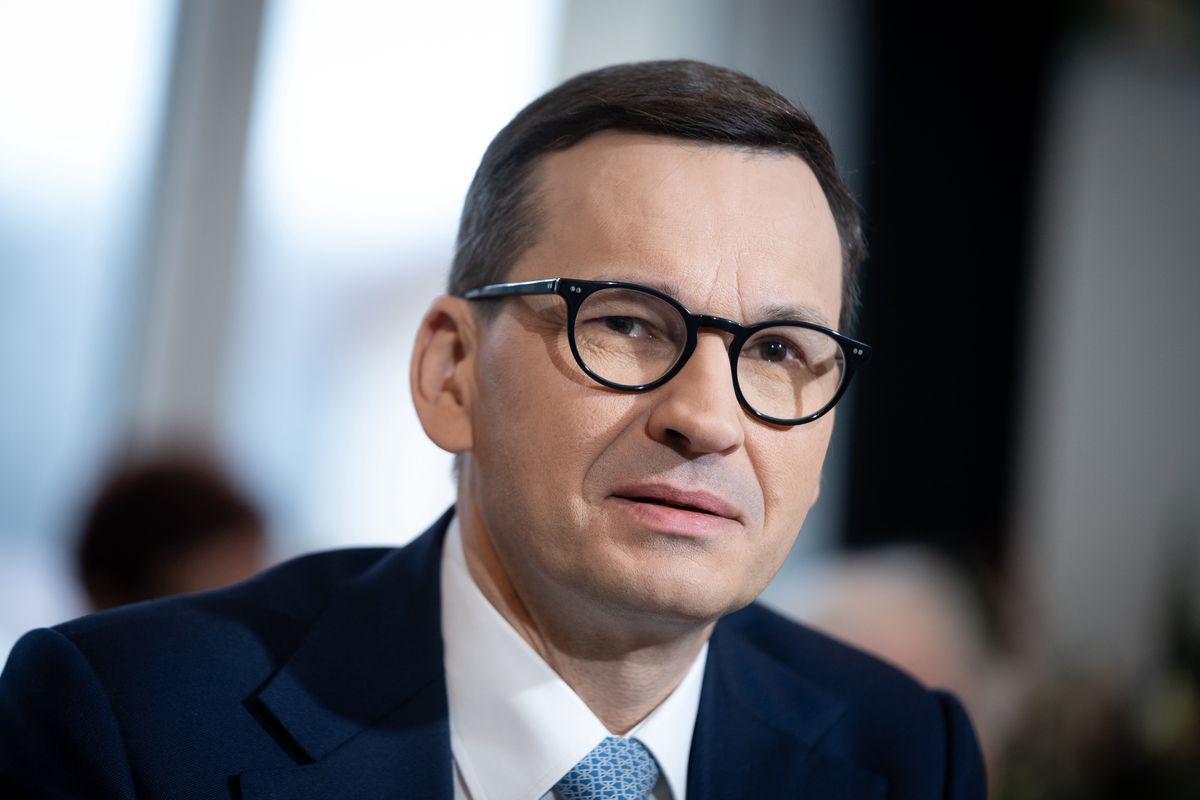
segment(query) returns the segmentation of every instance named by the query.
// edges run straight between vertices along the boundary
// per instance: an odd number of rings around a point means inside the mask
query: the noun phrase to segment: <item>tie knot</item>
[[[554,787],[563,800],[646,800],[657,781],[659,770],[653,756],[638,740],[610,736],[605,739],[564,776]]]

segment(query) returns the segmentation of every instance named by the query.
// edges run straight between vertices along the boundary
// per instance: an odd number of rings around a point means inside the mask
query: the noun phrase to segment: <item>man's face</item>
[[[549,296],[486,301],[503,304],[481,329],[471,410],[472,449],[459,511],[477,515],[489,535],[505,582],[530,603],[585,602],[615,613],[697,621],[713,619],[748,603],[760,593],[783,561],[816,495],[834,415],[790,429],[766,424],[747,415],[734,395],[725,333],[703,330],[692,358],[670,382],[646,393],[625,393],[604,388],[583,374],[567,350],[565,302]],[[653,137],[608,132],[544,159],[535,196],[544,218],[538,241],[516,264],[507,281],[562,277],[638,282],[665,290],[692,311],[749,324],[769,318],[781,306],[795,306],[832,327],[839,318],[841,291],[840,247],[835,223],[817,180],[802,159]]]

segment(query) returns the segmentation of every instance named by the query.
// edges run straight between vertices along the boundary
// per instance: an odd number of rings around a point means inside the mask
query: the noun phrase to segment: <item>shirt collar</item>
[[[452,753],[473,800],[535,800],[547,793],[558,780],[610,733],[579,697],[494,608],[474,583],[466,564],[457,517],[449,524],[442,556],[442,620]],[[707,652],[706,643],[676,690],[628,735],[640,740],[654,756],[674,800],[685,800],[688,761]]]

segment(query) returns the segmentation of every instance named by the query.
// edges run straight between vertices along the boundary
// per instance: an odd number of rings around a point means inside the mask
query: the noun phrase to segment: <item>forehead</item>
[[[767,153],[635,134],[603,133],[545,158],[538,168],[536,198],[542,223],[537,243],[516,263],[510,281],[558,276],[642,282],[669,291],[693,310],[750,322],[773,314],[782,305],[811,309],[817,320],[832,325],[838,318],[841,299],[841,252],[836,227],[821,187],[805,161],[791,154]]]

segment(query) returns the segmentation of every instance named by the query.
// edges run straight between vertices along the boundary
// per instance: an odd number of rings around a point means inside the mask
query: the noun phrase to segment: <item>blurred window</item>
[[[422,4],[290,2],[269,5],[247,160],[240,281],[222,415],[223,442],[268,508],[272,528],[287,540],[286,550],[354,542],[399,541],[416,534],[453,500],[449,456],[430,444],[418,426],[409,398],[408,359],[417,322],[444,282],[463,196],[486,144],[519,108],[549,86],[556,74],[559,17],[558,0],[472,1]]]
[[[175,5],[157,0],[113,0],[95,4],[46,1],[0,3],[0,660],[18,635],[32,625],[56,622],[81,610],[58,547],[79,512],[77,505],[124,424],[121,413],[136,331],[129,321],[138,318],[144,226],[167,78]]]
[[[174,5],[156,0],[114,0],[105,3],[25,2],[0,5],[0,331],[0,541],[58,535],[72,522],[71,498],[77,497],[111,444],[134,334],[127,321],[136,318],[142,227],[168,69]]]

